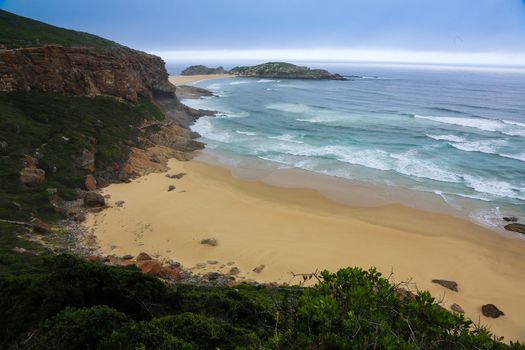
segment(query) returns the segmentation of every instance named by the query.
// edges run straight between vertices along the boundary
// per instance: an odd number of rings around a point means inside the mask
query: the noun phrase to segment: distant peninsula
[[[270,62],[253,66],[238,66],[229,71],[225,71],[223,67],[211,68],[201,65],[191,66],[183,70],[181,74],[186,75],[229,74],[241,77],[271,78],[284,79],[300,79],[323,80],[347,80],[346,78],[338,74],[334,74],[322,69],[314,69],[304,66],[300,66],[283,62]]]
[[[220,74],[224,74],[229,73],[221,66],[220,66],[216,68],[210,68],[203,65],[193,65],[181,71],[181,75],[189,76],[192,75],[203,75]]]

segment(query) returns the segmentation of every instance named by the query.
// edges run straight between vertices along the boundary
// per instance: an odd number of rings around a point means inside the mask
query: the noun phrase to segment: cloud
[[[410,63],[444,64],[485,65],[525,66],[525,53],[491,52],[450,52],[428,51],[386,50],[342,49],[259,49],[255,50],[186,50],[156,51],[152,53],[160,56],[167,61],[193,61],[214,60],[218,61],[239,60],[254,60],[263,61],[278,60],[301,61],[352,61],[375,62]]]

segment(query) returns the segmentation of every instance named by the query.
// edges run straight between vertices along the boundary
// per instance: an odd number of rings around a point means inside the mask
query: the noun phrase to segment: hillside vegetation
[[[41,22],[13,14],[0,9],[0,44],[7,48],[14,48],[40,46],[47,44],[61,45],[71,47],[79,46],[96,48],[101,50],[121,46],[116,43],[91,34],[57,27]]]

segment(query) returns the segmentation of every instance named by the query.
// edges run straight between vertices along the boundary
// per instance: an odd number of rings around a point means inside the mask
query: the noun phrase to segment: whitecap
[[[463,151],[472,152],[479,152],[489,154],[496,154],[499,147],[506,144],[506,140],[481,140],[477,141],[468,141],[459,143],[451,142],[447,143],[455,148]]]
[[[301,144],[305,143],[301,141],[295,139],[295,136],[288,134],[281,134],[283,135],[274,136],[270,136],[267,138],[283,141],[295,143]]]
[[[313,109],[309,106],[304,104],[292,103],[277,103],[273,104],[270,104],[266,106],[267,109],[276,110],[285,112],[289,113],[293,113],[300,114],[308,112],[312,110]]]
[[[426,134],[426,136],[435,140],[441,141],[441,140],[445,141],[458,142],[464,142],[465,140],[464,138],[459,136],[453,135],[434,135]]]
[[[235,132],[239,134],[249,136],[254,136],[258,134],[254,132],[252,132],[244,131],[236,130]]]
[[[505,197],[523,200],[525,200],[525,187],[519,187],[511,184],[507,182],[494,179],[490,179],[484,178],[478,176],[466,175],[462,175],[465,185],[475,190],[476,192],[490,194],[499,197]]]
[[[230,133],[217,129],[213,124],[210,117],[201,117],[191,126],[191,130],[197,132],[203,137],[207,139],[216,141],[224,143],[229,143],[233,141],[232,135]]]
[[[229,85],[235,85],[246,84],[250,82],[248,81],[232,81],[234,82],[230,82]]]
[[[261,79],[256,82],[258,83],[266,83],[277,82],[276,80],[270,79]]]
[[[525,162],[525,153],[521,153],[519,154],[497,154],[502,157],[503,157],[517,160]]]
[[[502,120],[502,122],[506,124],[518,126],[525,127],[525,123],[515,121],[507,120]]]
[[[392,158],[396,159],[394,170],[399,173],[419,178],[424,178],[444,182],[458,183],[461,179],[457,174],[448,170],[444,167],[436,164],[430,161],[419,158],[416,151],[410,151],[400,154],[389,154]]]
[[[436,122],[455,125],[467,127],[475,128],[486,131],[499,131],[502,127],[502,122],[496,120],[480,118],[471,118],[449,117],[442,117],[428,116],[414,115],[415,118],[420,119],[428,120]]]

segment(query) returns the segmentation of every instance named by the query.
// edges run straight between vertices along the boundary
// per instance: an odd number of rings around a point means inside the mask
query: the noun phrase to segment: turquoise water
[[[471,218],[487,226],[501,226],[501,215],[525,215],[525,73],[517,70],[492,70],[431,67],[352,65],[316,65],[342,74],[359,76],[349,81],[316,81],[239,78],[203,81],[195,84],[216,92],[217,97],[184,101],[192,106],[220,111],[218,116],[200,118],[192,128],[201,134],[209,149],[234,156],[239,155],[261,159],[277,166],[296,167],[332,176],[378,184],[436,193],[452,206],[465,211]]]

